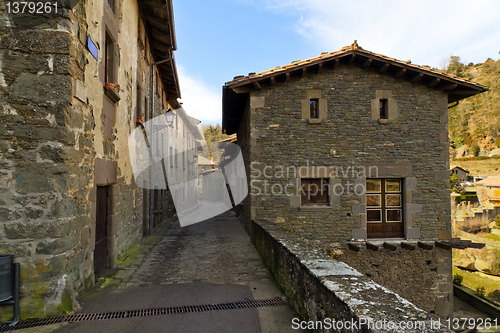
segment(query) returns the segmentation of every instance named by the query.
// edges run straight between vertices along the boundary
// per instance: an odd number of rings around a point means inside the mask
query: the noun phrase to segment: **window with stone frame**
[[[366,203],[367,225],[367,238],[400,238],[404,237],[403,204],[403,179],[386,179],[370,178],[366,180]]]
[[[301,107],[302,119],[307,119],[309,123],[314,124],[318,124],[327,119],[327,100],[323,96],[323,91],[319,89],[311,89],[306,91],[306,98],[301,100]]]
[[[310,119],[315,119],[319,118],[319,99],[315,98],[311,99],[310,100]]]
[[[329,189],[329,178],[319,178],[315,179],[307,178],[309,179],[303,178],[301,181],[301,206],[330,206]]]
[[[388,104],[388,99],[384,98],[383,98],[379,100],[380,116],[379,120],[380,119],[388,119],[389,115]]]
[[[105,41],[104,67],[105,65],[104,74],[105,83],[116,83],[116,72],[117,68],[115,51],[116,53],[116,45],[109,34],[106,34]]]

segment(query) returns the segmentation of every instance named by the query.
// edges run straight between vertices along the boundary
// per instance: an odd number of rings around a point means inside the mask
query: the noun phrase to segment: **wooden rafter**
[[[411,79],[412,84],[413,83],[415,83],[419,81],[423,78],[424,74],[422,73],[420,73],[416,75]]]
[[[404,68],[401,69],[396,73],[395,78],[400,78],[405,74],[407,70]]]
[[[386,63],[387,64],[385,64],[379,69],[379,73],[381,74],[385,72],[386,72],[390,65]]]
[[[372,62],[372,60],[373,59],[369,58],[363,63],[362,68],[366,68],[370,66]]]

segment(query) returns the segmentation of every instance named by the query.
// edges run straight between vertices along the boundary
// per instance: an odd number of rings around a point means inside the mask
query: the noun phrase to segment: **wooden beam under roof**
[[[382,74],[385,72],[386,72],[390,65],[387,63],[385,64],[379,69],[379,73]]]
[[[372,62],[372,60],[373,59],[369,58],[363,63],[362,68],[366,68],[370,66]]]
[[[404,68],[401,69],[396,73],[394,77],[396,78],[400,78],[405,74],[407,70]]]
[[[452,90],[458,87],[458,84],[456,83],[448,83],[450,84],[445,84],[438,87],[436,87],[436,89],[446,91]]]
[[[340,61],[339,58],[336,58],[335,61],[335,63],[332,68],[335,69],[339,66]]]
[[[434,78],[427,86],[427,87],[432,88],[436,86],[441,80],[440,78]]]
[[[167,8],[167,4],[164,2],[152,0],[141,0],[140,2],[144,4],[149,7],[164,9],[166,9]]]
[[[424,74],[422,73],[420,73],[416,75],[411,79],[412,84],[413,83],[415,83],[419,81],[423,78]]]

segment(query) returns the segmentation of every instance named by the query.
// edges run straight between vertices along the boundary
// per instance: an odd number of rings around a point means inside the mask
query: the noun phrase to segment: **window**
[[[137,85],[136,105],[136,118],[141,118],[141,120],[143,116],[142,103],[142,90],[140,85],[138,84]]]
[[[380,118],[378,119],[388,119],[388,100],[384,98],[385,99],[380,99],[379,103],[380,113]]]
[[[329,178],[323,178],[321,179],[301,179],[301,206],[329,206]]]
[[[116,83],[116,78],[115,49],[115,44],[111,38],[110,35],[106,34],[105,43],[105,49],[104,60],[105,64],[104,78],[106,83]]]
[[[367,234],[368,238],[397,238],[404,237],[403,223],[402,194],[402,179],[366,179],[366,201],[367,223]]]
[[[319,99],[310,99],[310,119],[318,119],[319,117]]]

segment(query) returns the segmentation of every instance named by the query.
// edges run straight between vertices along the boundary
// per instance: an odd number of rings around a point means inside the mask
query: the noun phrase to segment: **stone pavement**
[[[91,294],[80,300],[82,311],[92,313],[170,307],[269,299],[283,296],[267,270],[245,231],[231,211],[209,220],[182,228],[175,222],[168,228],[164,228],[163,236],[141,262],[118,273],[121,288],[107,288]],[[291,307],[287,305],[244,309],[214,311],[91,321],[67,324],[59,328],[56,332],[175,332],[277,332],[298,332],[292,329],[292,320],[296,315]]]

